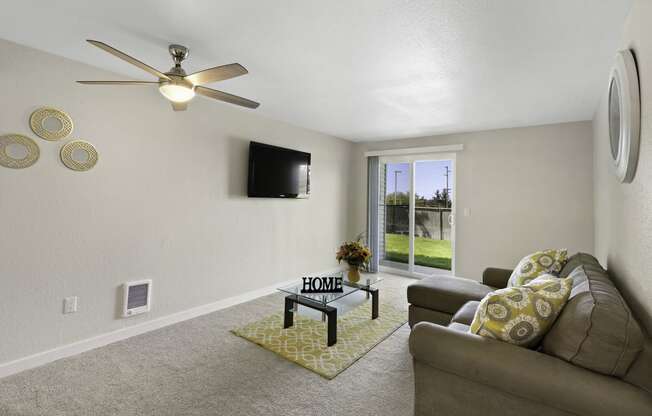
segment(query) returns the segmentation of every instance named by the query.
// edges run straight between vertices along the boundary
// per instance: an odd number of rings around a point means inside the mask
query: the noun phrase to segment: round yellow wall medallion
[[[93,145],[87,142],[80,140],[76,140],[66,144],[61,148],[60,155],[62,163],[72,170],[79,171],[86,171],[92,169],[96,164],[98,160],[98,155],[97,151]]]
[[[64,138],[71,134],[73,127],[72,119],[65,112],[52,108],[44,107],[33,112],[30,117],[30,126],[34,133],[45,140],[54,141]]]
[[[40,150],[37,144],[30,138],[22,135],[12,134],[8,135],[0,136],[0,165],[10,168],[19,169],[30,167],[39,159],[40,154]]]

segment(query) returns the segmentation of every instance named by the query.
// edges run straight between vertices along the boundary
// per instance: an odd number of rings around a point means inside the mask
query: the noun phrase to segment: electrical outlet
[[[470,212],[470,208],[464,208],[464,215],[465,217],[469,217],[471,215]]]
[[[77,296],[73,296],[71,297],[66,297],[64,300],[64,308],[63,313],[66,314],[73,313],[77,312],[78,304],[78,298]]]

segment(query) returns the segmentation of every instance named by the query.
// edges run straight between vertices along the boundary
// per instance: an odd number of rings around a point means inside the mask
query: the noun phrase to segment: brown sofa
[[[483,273],[483,283],[451,277],[434,277],[421,280],[408,288],[409,320],[412,331],[410,337],[410,351],[413,357],[415,384],[415,415],[516,415],[595,415],[652,415],[652,341],[641,329],[621,295],[597,260],[590,255],[580,253],[571,257],[561,273],[561,277],[573,276],[573,290],[568,302],[553,326],[536,350],[529,349],[471,334],[468,330],[479,301],[489,292],[505,286],[512,270],[488,269]]]

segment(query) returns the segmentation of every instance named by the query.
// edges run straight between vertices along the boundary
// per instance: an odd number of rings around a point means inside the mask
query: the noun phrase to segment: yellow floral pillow
[[[561,279],[549,274],[545,274],[525,285],[497,290],[488,294],[481,300],[470,327],[470,332],[481,336],[495,339],[526,347],[534,347],[549,330],[566,303],[572,288],[572,278]]]
[[[567,249],[548,249],[528,255],[521,260],[510,276],[507,287],[520,286],[526,284],[530,281],[543,274],[559,274],[567,261]]]

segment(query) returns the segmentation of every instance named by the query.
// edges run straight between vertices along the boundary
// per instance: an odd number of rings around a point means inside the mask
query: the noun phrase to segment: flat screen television
[[[253,197],[280,198],[308,198],[310,193],[310,174],[311,154],[299,151],[251,141],[249,149],[248,196]]]

